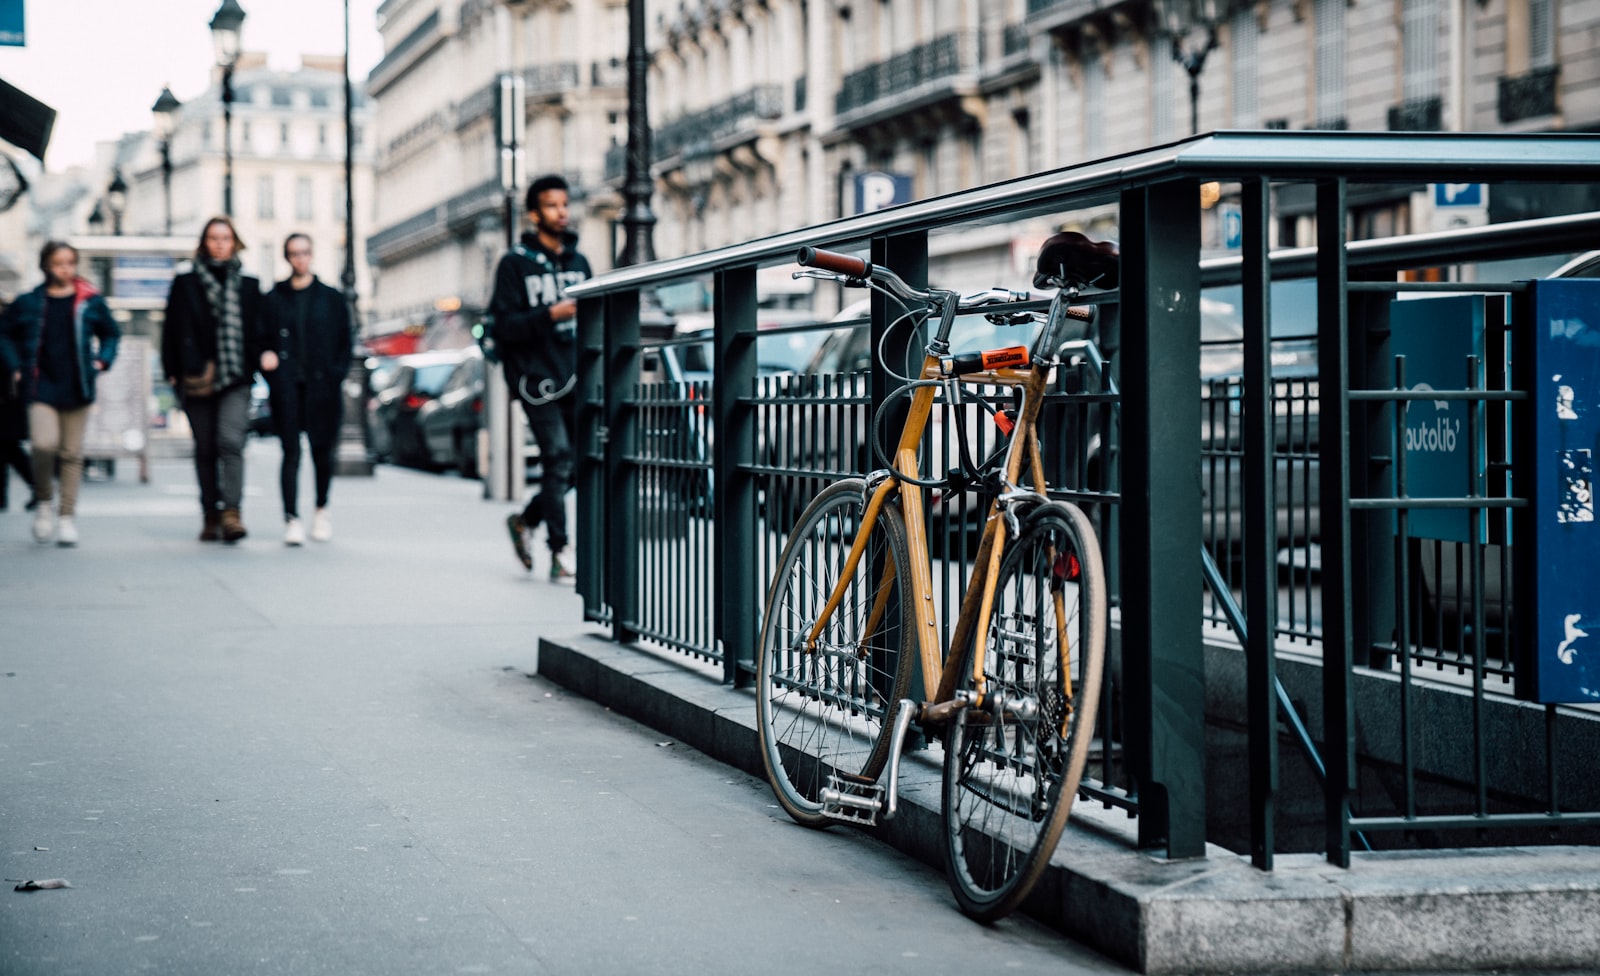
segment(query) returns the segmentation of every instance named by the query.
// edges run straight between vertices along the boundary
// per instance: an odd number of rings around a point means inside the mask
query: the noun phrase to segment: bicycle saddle
[[[1065,231],[1054,235],[1047,239],[1042,247],[1033,281],[1034,288],[1061,288],[1069,285],[1077,287],[1091,286],[1104,289],[1112,289],[1118,286],[1119,250],[1114,242],[1096,242],[1077,232]]]

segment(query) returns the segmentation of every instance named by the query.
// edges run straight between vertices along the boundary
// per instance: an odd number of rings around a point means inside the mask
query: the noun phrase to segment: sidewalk
[[[1137,850],[1135,823],[1120,813],[1079,801],[1053,860],[1026,907],[1029,914],[1140,972],[1152,974],[1516,970],[1600,971],[1600,849],[1569,847],[1357,853],[1349,871],[1329,866],[1320,855],[1279,855],[1274,872],[1259,872],[1245,858],[1212,844],[1205,859],[1173,861]],[[708,669],[667,653],[620,646],[597,635],[541,640],[540,674],[756,776],[760,776],[753,690],[728,688]],[[939,754],[913,753],[902,768],[900,817],[873,830],[874,836],[937,868],[942,860]]]

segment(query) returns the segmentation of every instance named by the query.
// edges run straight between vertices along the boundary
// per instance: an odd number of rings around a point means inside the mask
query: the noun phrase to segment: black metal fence
[[[1066,222],[1115,207],[1123,254],[1123,288],[1107,298],[1094,348],[1066,348],[1044,416],[1052,494],[1078,502],[1095,519],[1113,578],[1113,653],[1100,734],[1084,793],[1137,815],[1140,846],[1196,857],[1227,816],[1249,827],[1230,842],[1268,868],[1276,851],[1314,849],[1345,865],[1353,847],[1596,841],[1600,796],[1583,766],[1600,745],[1600,717],[1592,708],[1534,704],[1515,697],[1525,634],[1510,585],[1520,558],[1509,527],[1526,503],[1510,452],[1529,411],[1522,284],[1449,285],[1488,295],[1483,359],[1461,365],[1462,386],[1425,395],[1469,401],[1484,479],[1461,497],[1418,498],[1407,489],[1404,414],[1417,399],[1390,347],[1389,303],[1399,292],[1444,287],[1396,282],[1404,270],[1581,249],[1600,235],[1600,214],[1384,241],[1346,242],[1348,181],[1486,180],[1587,181],[1600,137],[1278,133],[1221,134],[602,276],[580,289],[580,429],[590,434],[579,470],[579,585],[588,618],[609,624],[618,640],[646,639],[720,665],[725,682],[748,683],[766,586],[789,526],[809,496],[829,480],[873,469],[870,415],[891,384],[881,369],[858,370],[861,348],[902,358],[917,342],[876,298],[869,317],[814,326],[831,336],[814,372],[764,375],[760,344],[778,334],[757,329],[756,267],[787,262],[800,244],[862,248],[912,282],[927,281],[930,231],[1045,215]],[[639,325],[643,291],[699,274],[715,277],[715,321],[708,377],[681,371],[690,339],[643,341]],[[929,509],[941,622],[954,618],[984,504],[972,486],[956,485]],[[1283,182],[1315,183],[1317,247],[1268,254],[1272,193]],[[1244,220],[1240,258],[1201,262],[1199,184],[1213,180],[1235,194]],[[1481,512],[1466,543],[1413,538],[1406,525],[1416,511]],[[929,434],[930,470],[953,468],[962,430],[980,456],[998,434],[947,419]],[[1280,284],[1301,278],[1314,311],[1310,332],[1275,335]],[[1233,726],[1243,743],[1235,769],[1206,754],[1210,726]],[[1231,288],[1236,328],[1212,334],[1206,292]],[[1280,785],[1309,782],[1310,811]],[[1228,673],[1242,674],[1237,695],[1221,696]]]

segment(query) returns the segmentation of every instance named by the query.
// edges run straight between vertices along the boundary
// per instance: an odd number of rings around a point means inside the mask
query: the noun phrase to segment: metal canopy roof
[[[1258,177],[1287,182],[1342,177],[1355,183],[1528,181],[1558,183],[1592,183],[1600,174],[1600,133],[1423,133],[1261,130],[1219,132],[800,229],[692,255],[614,270],[570,290],[578,298],[647,286],[727,268],[789,262],[800,245],[860,246],[872,238],[931,229],[940,225],[1002,222],[1115,202],[1120,190],[1171,180],[1224,181]]]

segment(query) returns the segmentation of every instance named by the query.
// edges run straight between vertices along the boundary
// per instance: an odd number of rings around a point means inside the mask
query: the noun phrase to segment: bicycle
[[[885,456],[875,416],[871,448],[883,467],[866,477],[835,482],[813,498],[791,530],[769,588],[757,659],[758,731],[765,772],[783,809],[800,824],[818,827],[841,821],[869,825],[897,814],[900,759],[911,723],[944,738],[942,813],[946,869],[960,909],[983,922],[998,919],[1020,905],[1044,870],[1064,828],[1089,751],[1102,678],[1107,622],[1107,587],[1095,532],[1080,508],[1047,496],[1036,426],[1064,324],[1092,322],[1096,307],[1069,304],[1090,286],[1115,287],[1116,246],[1065,232],[1045,242],[1034,287],[1058,289],[1034,344],[952,357],[948,340],[958,315],[979,313],[1000,324],[1038,321],[1021,294],[994,290],[963,298],[951,290],[913,288],[889,270],[848,255],[803,247],[797,257],[801,275],[874,288],[938,323],[918,373],[893,394],[911,400],[891,457]],[[993,455],[974,465],[961,436],[962,478],[987,478],[994,490],[948,648],[939,648],[923,491],[949,482],[921,476],[919,447],[941,390],[961,422],[962,383],[1012,389],[1013,407],[997,408],[978,397],[1002,433]],[[913,671],[920,665],[924,681],[920,700],[909,697]]]

